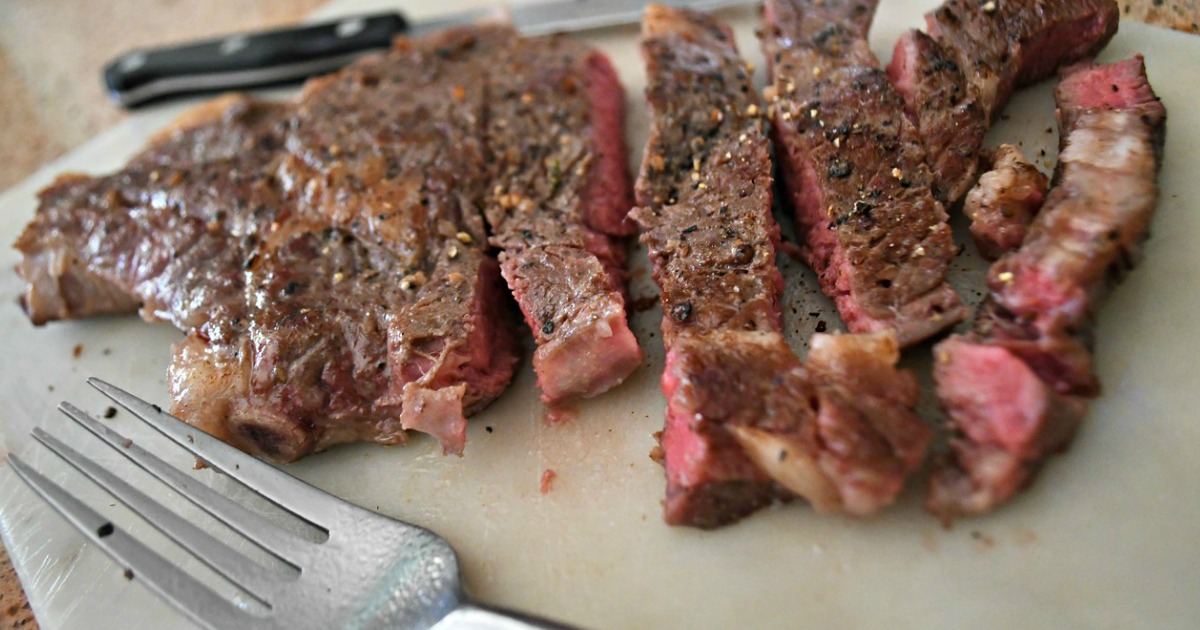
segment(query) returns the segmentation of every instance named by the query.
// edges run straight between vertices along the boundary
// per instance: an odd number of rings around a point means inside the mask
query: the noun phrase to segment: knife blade
[[[556,0],[501,8],[485,8],[424,21],[411,21],[399,12],[354,16],[320,23],[232,35],[174,46],[131,50],[107,63],[102,74],[105,87],[113,102],[127,108],[187,94],[285,84],[341,68],[365,52],[389,47],[394,37],[403,34],[416,35],[458,25],[505,17],[524,35],[540,35],[565,31],[577,31],[638,22],[648,0]],[[758,0],[658,0],[662,4],[706,11],[747,4]]]

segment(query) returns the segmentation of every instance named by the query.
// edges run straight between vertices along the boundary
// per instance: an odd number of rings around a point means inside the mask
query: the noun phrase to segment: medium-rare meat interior
[[[954,430],[949,453],[936,465],[927,506],[945,519],[985,512],[1006,501],[1027,484],[1046,457],[1067,447],[1086,411],[1088,399],[1099,395],[1099,384],[1091,365],[1091,321],[1101,295],[1130,270],[1140,255],[1140,245],[1147,236],[1158,198],[1157,178],[1165,132],[1166,110],[1149,85],[1141,56],[1110,65],[1082,65],[1067,69],[1056,91],[1062,147],[1054,185],[1020,248],[995,262],[988,274],[989,295],[977,316],[974,333],[950,338],[935,347],[935,377],[938,395]]]
[[[821,512],[871,513],[892,502],[909,474],[922,462],[931,432],[913,412],[918,392],[914,375],[894,369],[900,355],[894,334],[815,336],[809,361],[804,366],[783,337],[780,307],[782,279],[775,262],[780,230],[772,215],[772,179],[764,109],[752,85],[752,72],[740,58],[729,30],[710,16],[651,4],[643,22],[642,50],[648,73],[647,99],[652,114],[650,135],[636,189],[639,207],[633,211],[653,263],[653,276],[661,291],[663,339],[668,353],[661,386],[667,399],[667,417],[659,448],[668,483],[664,517],[667,523],[709,528],[732,522],[772,502],[802,496]]]
[[[915,128],[904,113],[904,103],[883,72],[865,39],[876,8],[875,0],[770,0],[765,4],[767,24],[763,37],[764,52],[770,64],[772,105],[775,113],[773,131],[780,172],[797,220],[805,258],[818,275],[821,289],[834,300],[843,321],[851,332],[894,330],[902,346],[912,345],[952,327],[967,316],[967,310],[946,280],[950,260],[958,253],[943,206],[930,191],[935,178],[925,163],[925,151]]]
[[[491,256],[481,209],[493,210],[503,188],[523,214],[496,231],[510,272],[520,255],[505,238],[530,233],[531,248],[579,251],[531,256],[532,261],[576,257],[580,272],[559,275],[532,290],[510,277],[521,303],[550,308],[569,290],[587,305],[536,314],[540,342],[551,336],[583,368],[600,363],[607,367],[578,386],[558,384],[555,397],[591,393],[620,381],[641,356],[624,322],[620,249],[602,232],[621,233],[629,196],[622,143],[597,139],[621,124],[621,92],[603,56],[562,38],[524,40],[507,27],[481,25],[398,41],[391,51],[363,58],[339,73],[310,81],[294,101],[276,105],[237,95],[222,98],[185,116],[116,174],[101,177],[65,176],[42,193],[37,214],[17,243],[24,256],[19,271],[29,285],[22,302],[34,323],[138,309],[145,318],[172,321],[187,334],[176,347],[169,378],[177,414],[241,448],[285,461],[346,441],[403,442],[408,429],[432,433],[449,453],[463,450],[465,416],[482,408],[507,387],[519,355],[514,320],[497,261]],[[517,75],[496,76],[497,59],[529,67],[528,85],[514,92]],[[501,120],[532,136],[506,145]],[[559,174],[551,192],[541,189],[546,172]],[[617,358],[605,364],[590,351],[608,350]],[[553,107],[524,107],[536,98],[554,102]]]
[[[605,55],[565,36],[521,40],[495,51],[488,68],[489,96],[486,141],[489,167],[495,173],[485,201],[485,214],[493,231],[492,243],[501,249],[501,269],[538,344],[532,360],[544,401],[551,404],[570,398],[594,396],[620,383],[641,364],[643,354],[627,322],[625,303],[625,246],[612,237],[632,235],[635,226],[625,218],[632,204],[624,141],[624,92],[609,61]]]
[[[947,205],[959,200],[973,184],[979,168],[979,153],[987,129],[995,120],[1015,89],[1052,77],[1059,68],[1093,56],[1104,47],[1117,31],[1119,15],[1116,0],[948,0],[926,16],[928,34],[912,30],[897,41],[887,73],[905,100],[909,116],[918,127],[928,153],[927,160],[935,176],[934,190]]]

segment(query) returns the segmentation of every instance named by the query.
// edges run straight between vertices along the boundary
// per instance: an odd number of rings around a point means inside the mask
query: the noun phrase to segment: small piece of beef
[[[1107,44],[1117,30],[1119,14],[1116,0],[948,0],[926,17],[929,36],[913,30],[898,40],[888,72],[918,123],[938,181],[936,187],[947,204],[957,201],[969,188],[977,171],[978,152],[985,132],[1017,88],[1048,78],[1062,67],[1093,56]]]
[[[891,62],[887,69],[888,76],[904,100],[909,118],[917,126],[927,152],[926,160],[935,175],[934,194],[947,205],[961,198],[974,181],[979,169],[979,154],[987,129],[987,122],[981,109],[968,88],[966,78],[953,53],[925,33],[913,29],[903,35],[896,44]]]
[[[803,496],[820,513],[872,514],[895,501],[907,478],[922,464],[932,433],[914,412],[920,390],[913,373],[895,370],[900,350],[892,331],[870,334],[813,335],[807,366],[802,364],[778,333],[721,330],[703,334],[681,334],[669,351],[662,386],[667,399],[667,423],[661,439],[668,480],[665,521],[708,529],[733,522],[774,501]]]
[[[934,349],[938,395],[955,431],[949,454],[938,463],[926,506],[944,518],[985,512],[1009,499],[1028,482],[1045,457],[1066,447],[1086,411],[1086,399],[1100,393],[1088,352],[1093,312],[1103,294],[1131,268],[1138,257],[1157,203],[1156,177],[1161,161],[1166,112],[1147,82],[1142,57],[1106,66],[1081,65],[1067,70],[1056,92],[1063,141],[1056,183],[1020,248],[997,261],[989,272],[989,295],[977,318],[975,334],[949,339]]]
[[[903,347],[935,335],[962,320],[968,312],[946,280],[950,260],[957,254],[944,208],[931,193],[932,178],[918,133],[904,113],[904,104],[868,47],[866,36],[876,6],[872,0],[774,0],[766,3],[767,30],[763,43],[771,68],[775,122],[773,129],[780,169],[795,211],[808,263],[816,270],[823,291],[835,301],[844,322],[853,333],[894,329]]]
[[[624,248],[611,237],[630,235],[635,227],[625,218],[631,204],[623,135],[624,93],[606,56],[564,36],[520,40],[488,60],[487,160],[493,176],[483,206],[492,231],[492,244],[499,248],[502,271],[538,344],[533,363],[545,403],[596,395],[622,382],[641,362],[643,354],[626,320]]]
[[[970,191],[964,203],[964,212],[971,221],[970,231],[981,254],[990,261],[1020,247],[1030,223],[1044,201],[1050,180],[1025,158],[1018,147],[1003,143],[989,156],[990,170],[980,177],[978,184]]]
[[[752,86],[752,74],[738,54],[729,29],[706,14],[650,5],[643,21],[642,49],[648,72],[647,98],[652,112],[652,127],[637,187],[639,206],[633,216],[643,228],[663,304],[663,334],[668,353],[661,386],[667,399],[667,421],[660,442],[668,481],[665,521],[709,529],[734,521],[774,501],[803,496],[819,511],[869,514],[890,503],[925,453],[930,431],[914,414],[917,390],[912,375],[894,370],[899,351],[893,334],[815,336],[809,367],[804,367],[781,334],[780,300],[783,284],[775,260],[780,231],[771,214],[771,170],[763,109]]]
[[[482,127],[484,96],[478,90],[454,100],[455,86],[480,86],[486,43],[514,39],[509,29],[456,29],[419,40],[401,40],[391,52],[367,57],[339,73],[311,81],[294,103],[269,104],[238,96],[225,97],[186,116],[114,176],[64,180],[43,192],[41,208],[17,244],[25,255],[20,272],[31,285],[24,301],[33,321],[95,313],[84,279],[101,294],[124,292],[128,306],[141,301],[143,317],[173,321],[188,336],[177,346],[169,378],[177,415],[248,451],[286,461],[345,441],[403,442],[408,428],[436,435],[447,452],[462,452],[465,415],[482,408],[508,386],[517,358],[514,327],[496,262],[487,256],[480,206],[486,182]],[[73,252],[68,265],[57,264],[64,251]]]

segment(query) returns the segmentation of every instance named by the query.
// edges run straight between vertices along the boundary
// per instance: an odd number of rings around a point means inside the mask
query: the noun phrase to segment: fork
[[[210,628],[495,628],[567,628],[560,624],[480,604],[468,596],[461,586],[456,555],[449,543],[431,531],[366,510],[316,488],[267,463],[251,457],[111,384],[91,377],[88,384],[203,461],[311,526],[311,536],[283,528],[180,471],[69,403],[60,403],[59,410],[131,461],[280,561],[266,564],[233,549],[38,427],[32,436],[247,595],[238,601],[221,595],[147,546],[12,454],[7,460],[18,476],[91,541],[124,567],[126,578],[136,578],[199,625]]]

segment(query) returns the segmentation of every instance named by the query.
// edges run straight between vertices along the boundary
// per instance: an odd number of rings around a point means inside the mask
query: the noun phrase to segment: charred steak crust
[[[295,102],[278,106],[235,95],[202,107],[159,138],[115,176],[65,180],[44,192],[38,214],[16,245],[25,255],[20,272],[31,286],[24,301],[34,322],[128,308],[140,301],[144,316],[171,320],[188,335],[176,348],[170,379],[176,414],[241,447],[278,460],[291,460],[340,442],[365,439],[385,443],[403,442],[407,428],[438,436],[447,452],[462,452],[464,414],[480,409],[507,387],[517,359],[514,330],[495,261],[489,258],[479,209],[485,190],[482,118],[484,98],[478,89],[454,99],[456,86],[481,87],[482,43],[513,38],[509,29],[457,29],[418,40],[400,40],[393,51],[361,60],[343,72],[310,82]],[[104,295],[125,293],[124,305],[91,301],[88,293]],[[63,251],[80,251],[67,268],[54,262]]]
[[[537,342],[533,363],[545,403],[596,395],[622,382],[641,362],[643,354],[626,322],[624,247],[612,237],[630,235],[633,227],[626,217],[631,204],[623,137],[624,94],[609,60],[601,53],[563,36],[518,40],[495,52],[486,77],[490,93],[487,114],[487,161],[492,174],[483,206],[492,231],[491,243],[501,249],[500,260],[503,273]]]
[[[1058,69],[1097,54],[1117,31],[1119,16],[1116,0],[999,0],[987,3],[970,0],[948,0],[926,16],[928,36],[913,30],[898,40],[888,72],[920,128],[937,181],[935,187],[946,203],[954,203],[968,190],[976,173],[978,152],[986,129],[995,120],[1015,89],[1051,77]]]
[[[904,104],[870,51],[865,37],[876,7],[872,0],[773,0],[766,3],[767,28],[762,42],[772,70],[770,94],[775,115],[773,130],[783,180],[794,207],[807,260],[817,272],[822,290],[833,299],[850,332],[895,331],[903,347],[943,332],[966,317],[967,311],[946,281],[950,260],[957,254],[944,208],[931,193],[934,177],[925,163],[926,154],[916,130],[904,113]]]
[[[731,523],[774,501],[803,496],[819,511],[867,515],[890,503],[923,457],[931,432],[914,414],[917,390],[913,376],[893,369],[900,353],[891,332],[874,335],[815,336],[810,364],[804,367],[780,333],[782,280],[774,260],[780,232],[771,212],[771,171],[762,105],[752,87],[752,73],[738,55],[729,29],[706,14],[650,5],[643,21],[642,50],[648,73],[647,99],[652,113],[652,127],[636,190],[641,206],[633,211],[651,258],[664,309],[663,332],[668,355],[661,385],[667,400],[667,420],[659,443],[668,483],[664,517],[668,523],[710,528]]]
[[[955,432],[948,455],[935,467],[927,507],[944,518],[985,512],[1006,501],[1030,481],[1045,457],[1066,448],[1085,413],[1087,400],[1099,395],[1099,385],[1091,365],[1089,330],[1095,309],[1104,293],[1130,270],[1140,255],[1157,202],[1156,177],[1161,164],[1166,112],[1147,82],[1141,56],[1101,67],[1087,64],[1066,70],[1056,92],[1063,143],[1055,185],[1020,248],[997,261],[989,271],[989,296],[978,314],[974,334],[952,338],[935,348],[935,375],[939,399],[946,409]]]

